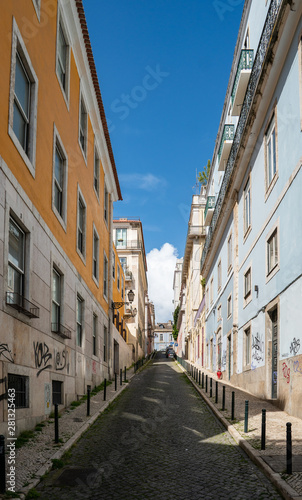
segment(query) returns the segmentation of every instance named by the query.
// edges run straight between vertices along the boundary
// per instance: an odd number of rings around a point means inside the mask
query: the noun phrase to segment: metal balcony
[[[226,165],[231,149],[234,137],[234,125],[230,124],[225,124],[224,127],[223,133],[222,137],[218,154],[218,170],[220,171],[224,171],[226,167]]]
[[[254,49],[242,49],[235,79],[232,91],[232,116],[239,116],[240,114],[244,99],[249,80],[251,73],[254,60]]]
[[[116,249],[118,250],[125,249],[136,250],[140,250],[143,248],[142,241],[138,240],[126,240],[128,241],[117,240],[116,243]]]
[[[51,323],[51,330],[52,332],[57,334],[63,338],[67,339],[71,339],[71,332],[69,329],[62,325],[58,323]]]
[[[212,217],[215,207],[215,196],[208,196],[204,214],[204,222],[205,226],[209,226],[211,222]]]
[[[18,293],[14,292],[6,292],[6,304],[17,310],[19,312],[21,312],[30,318],[39,318],[39,313],[40,309],[34,304]]]

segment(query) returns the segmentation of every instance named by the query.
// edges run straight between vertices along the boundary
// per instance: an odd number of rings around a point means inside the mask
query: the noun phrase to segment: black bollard
[[[245,415],[244,432],[247,433],[248,433],[248,412],[249,402],[247,399],[245,402]]]
[[[106,401],[106,391],[107,381],[108,380],[104,379],[104,401]]]
[[[115,373],[115,391],[117,391],[117,373]]]
[[[266,432],[266,409],[262,409],[262,418],[261,435],[261,450],[265,450]]]
[[[204,389],[204,372],[202,372],[202,389]]]
[[[59,443],[59,431],[58,414],[58,404],[55,404],[55,423],[55,442],[56,444]]]
[[[226,410],[225,409],[225,386],[223,386],[223,390],[222,405],[222,411]]]
[[[126,376],[126,365],[124,368],[124,381],[125,383],[127,379]]]
[[[291,430],[292,424],[290,423],[286,423],[286,447],[287,445],[286,452],[286,463],[287,471],[286,469],[287,474],[292,474],[292,437]]]
[[[206,375],[206,386],[205,384],[206,390],[206,394],[208,391],[208,375]]]
[[[201,379],[201,373],[199,369],[199,372],[198,383],[200,387]]]
[[[91,389],[89,388],[87,388],[87,416],[90,416],[90,397]]]
[[[215,401],[216,405],[218,402],[218,381],[216,381],[215,384],[216,385],[215,390],[216,388],[215,395]]]
[[[120,386],[122,386],[123,381],[122,380],[123,376],[122,378],[122,369],[120,369]]]
[[[234,413],[235,415],[235,393],[236,392],[232,391],[232,405],[231,416],[231,420],[234,420],[235,418]]]
[[[212,398],[212,378],[210,378],[210,398]]]
[[[5,493],[6,489],[6,473],[5,454],[5,439],[4,435],[0,435],[0,493]]]

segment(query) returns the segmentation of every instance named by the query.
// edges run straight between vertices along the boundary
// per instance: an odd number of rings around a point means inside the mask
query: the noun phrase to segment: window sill
[[[32,163],[31,161],[24,150],[17,137],[11,125],[9,125],[8,129],[8,133],[14,144],[24,162],[25,163],[33,178],[35,178],[35,169],[34,162]]]
[[[251,232],[252,228],[252,226],[250,225],[244,234],[243,241],[243,243],[245,243],[248,237]]]
[[[270,273],[266,275],[266,283],[268,283],[276,274],[280,269],[280,265],[278,263],[270,272]]]
[[[265,202],[266,202],[270,195],[279,177],[278,174],[278,172],[276,172],[269,186],[266,187],[265,198]]]

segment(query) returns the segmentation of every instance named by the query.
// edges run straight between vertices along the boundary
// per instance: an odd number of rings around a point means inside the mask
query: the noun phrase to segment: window
[[[160,337],[160,342],[163,342],[163,335],[161,332]]]
[[[219,330],[217,333],[217,366],[218,370],[221,370],[222,364],[222,346],[221,333],[221,329],[219,329]]]
[[[104,362],[107,362],[107,343],[108,339],[107,328],[104,324],[104,344],[103,348],[104,347],[103,351],[104,357]]]
[[[51,324],[51,330],[54,332],[60,332],[61,314],[61,276],[54,267],[53,269],[52,276],[52,301]]]
[[[230,294],[227,299],[227,318],[230,318],[232,314],[232,295]]]
[[[95,357],[97,354],[97,346],[96,342],[97,332],[97,323],[98,319],[97,315],[93,314],[92,332],[92,352]]]
[[[108,223],[109,207],[109,194],[105,183],[104,190],[104,218],[106,222],[107,223]]]
[[[78,294],[77,297],[77,308],[76,313],[77,333],[77,346],[82,346],[83,332],[83,300]]]
[[[39,21],[40,21],[40,14],[41,0],[32,0],[33,2],[34,7]]]
[[[210,306],[213,302],[213,277],[210,282]]]
[[[113,249],[112,254],[112,276],[115,281],[115,272],[116,264],[115,260],[116,262],[115,253]]]
[[[267,238],[266,248],[267,258],[267,277],[271,278],[279,269],[279,252],[278,233],[278,229],[276,226]]]
[[[77,248],[80,253],[84,258],[85,256],[86,244],[86,205],[84,200],[80,192],[78,194],[78,219],[77,242]]]
[[[120,248],[119,249],[128,247],[127,246],[127,229],[125,229],[119,228],[121,229],[116,229],[116,248]]]
[[[93,277],[97,282],[98,284],[99,278],[99,236],[94,226],[93,233]]]
[[[122,283],[121,292],[122,300],[124,300],[124,278],[122,275]]]
[[[117,287],[119,291],[120,289],[120,266],[117,266]]]
[[[87,126],[88,116],[86,107],[84,101],[82,94],[80,98],[79,119],[79,141],[81,146],[82,152],[84,153],[85,159],[87,155]]]
[[[251,268],[250,268],[245,272],[244,277],[244,298],[247,299],[251,294]]]
[[[62,14],[58,14],[57,40],[56,68],[57,75],[64,97],[68,99],[69,93],[69,78],[70,56],[70,46],[67,35],[67,31],[63,22]]]
[[[105,253],[104,255],[104,267],[103,272],[104,270],[103,283],[103,293],[106,299],[107,297],[108,299],[108,259]]]
[[[232,268],[232,259],[233,261],[232,254],[232,232],[229,236],[227,245],[228,263],[228,270],[229,272]]]
[[[250,183],[250,179],[248,179],[244,189],[244,234],[246,234],[249,229],[251,225],[251,196]]]
[[[94,152],[94,189],[98,197],[99,197],[99,191],[100,173],[100,159],[97,150],[96,146],[95,145]]]
[[[249,326],[248,328],[244,330],[244,339],[245,347],[244,345],[245,351],[245,365],[247,366],[251,364],[251,329]]]
[[[62,392],[63,382],[53,380],[52,383],[52,403],[53,405],[58,404],[58,405],[62,404]]]
[[[10,217],[9,224],[9,240],[8,263],[8,288],[10,292],[13,292],[23,296],[24,292],[24,268],[25,246],[25,234],[17,224],[12,217]]]
[[[9,118],[9,134],[25,163],[33,176],[35,171],[36,141],[37,115],[37,106],[38,80],[33,68],[28,53],[14,18],[13,20],[12,53],[11,72],[10,95]]]
[[[29,377],[25,376],[12,374],[8,374],[8,389],[15,389],[15,405],[16,409],[19,408],[29,408]]]
[[[206,290],[206,311],[208,311],[209,307],[209,287],[207,287]]]
[[[67,156],[56,127],[54,125],[54,142],[53,165],[53,209],[56,215],[66,231],[67,198]]]
[[[222,308],[220,304],[217,308],[217,320],[218,322],[222,320]]]
[[[222,283],[222,273],[221,264],[221,260],[220,260],[217,267],[218,283],[218,291],[222,290],[221,289]]]
[[[125,273],[126,273],[127,267],[127,258],[125,257],[120,257],[120,259],[119,259],[123,270],[124,272]]]
[[[274,114],[269,125],[265,136],[266,150],[266,189],[269,188],[277,172],[276,149],[276,135],[275,118],[275,114]]]

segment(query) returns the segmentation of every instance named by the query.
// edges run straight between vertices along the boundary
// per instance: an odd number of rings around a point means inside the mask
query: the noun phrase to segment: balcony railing
[[[208,231],[201,259],[201,270],[202,270],[213,236],[217,222],[221,212],[225,197],[231,181],[238,153],[244,133],[247,122],[262,73],[264,74],[264,67],[268,64],[266,57],[272,38],[272,34],[276,27],[277,21],[281,19],[280,12],[286,8],[287,2],[284,0],[272,0],[268,12],[256,55],[240,115],[237,126],[231,150],[222,183],[216,203],[214,213]]]
[[[205,226],[208,226],[210,224],[215,206],[215,196],[208,196],[206,205],[204,215]]]
[[[139,250],[143,248],[142,241],[138,240],[126,240],[128,241],[117,240],[116,243],[116,248],[117,250],[122,249],[128,249]]]
[[[254,59],[254,49],[242,49],[239,61],[236,75],[232,91],[231,99],[232,103],[232,116],[239,116],[243,102],[248,83],[253,65]]]
[[[226,163],[229,155],[234,137],[234,125],[232,124],[227,124],[223,126],[225,127],[224,128],[222,137],[218,154],[218,163],[219,165],[218,170],[223,171],[225,170]]]
[[[14,292],[6,292],[6,304],[17,310],[21,312],[30,318],[39,318],[39,311],[40,311],[39,307],[38,307],[23,296],[18,293]]]
[[[131,271],[127,270],[124,271],[125,279],[127,281],[131,281],[133,279],[133,275]]]
[[[206,234],[205,226],[199,225],[189,225],[188,228],[188,237],[195,238],[193,237],[205,236]]]
[[[51,323],[51,330],[52,332],[57,334],[63,338],[70,339],[71,339],[71,332],[69,329],[62,325],[58,323]]]

